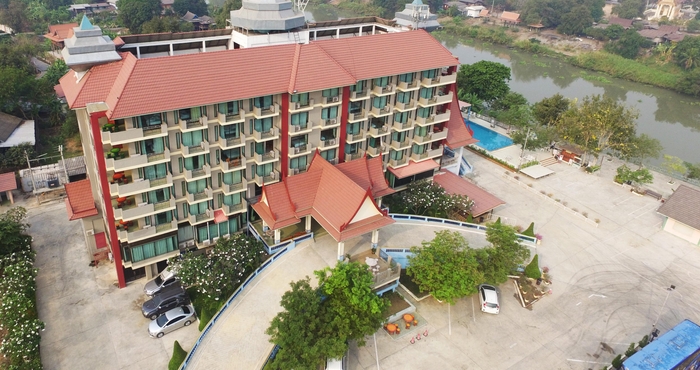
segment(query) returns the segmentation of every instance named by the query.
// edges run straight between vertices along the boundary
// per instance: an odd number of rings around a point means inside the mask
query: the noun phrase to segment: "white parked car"
[[[481,284],[478,288],[480,301],[481,305],[481,311],[484,312],[494,314],[498,314],[500,310],[498,295],[497,291],[495,287],[487,284]]]
[[[148,332],[151,337],[160,338],[166,334],[182,327],[188,326],[196,320],[196,316],[195,311],[192,305],[186,305],[172,309],[159,316],[149,324]]]
[[[160,290],[177,282],[178,280],[177,276],[168,268],[166,268],[157,276],[151,280],[146,283],[144,287],[144,293],[149,296],[152,296],[160,291]]]

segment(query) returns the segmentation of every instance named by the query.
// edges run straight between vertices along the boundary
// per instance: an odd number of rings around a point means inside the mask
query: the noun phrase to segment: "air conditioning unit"
[[[334,139],[330,139],[329,141],[329,145],[334,145],[336,144],[336,140]]]
[[[206,145],[204,141],[203,140],[200,144],[200,146],[202,149],[206,149]]]
[[[389,85],[385,87],[385,91],[387,92],[391,92],[392,90],[392,85]]]
[[[293,169],[292,170],[292,174],[295,175],[299,173],[299,169],[297,168]]]
[[[219,239],[219,237],[215,237],[212,239],[212,243],[216,243]]]
[[[388,125],[385,125],[381,127],[381,130],[385,132],[388,132]]]
[[[292,131],[295,132],[299,132],[301,128],[301,126],[295,125],[292,126]]]
[[[93,236],[94,234],[94,230],[90,229],[85,231],[86,235]]]
[[[230,237],[230,234],[226,234],[222,236],[222,237],[226,239]]]
[[[300,152],[300,148],[298,147],[294,147],[294,154],[299,154]]]
[[[274,113],[275,112],[275,108],[274,105],[271,105],[269,108],[270,112]]]
[[[275,179],[276,177],[276,176],[275,172],[271,172],[269,176],[272,178],[270,179]]]
[[[190,240],[185,243],[186,248],[187,247],[191,247],[195,246],[195,240]]]
[[[340,97],[336,96],[332,98],[332,102],[339,102],[339,98]]]
[[[337,120],[336,122],[336,119],[331,119],[330,121],[329,119],[329,124],[332,125],[336,124]]]
[[[382,109],[386,112],[390,112],[391,111],[391,107],[387,105],[388,106],[386,106]]]
[[[270,135],[274,135],[275,133],[274,128],[271,128],[269,132]]]
[[[297,102],[295,105],[296,110],[297,109],[301,108],[301,103]]]

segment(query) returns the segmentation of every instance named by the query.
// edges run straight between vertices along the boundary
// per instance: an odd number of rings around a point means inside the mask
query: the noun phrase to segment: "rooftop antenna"
[[[293,0],[294,7],[299,11],[299,12],[304,13],[306,7],[309,1],[310,0]]]

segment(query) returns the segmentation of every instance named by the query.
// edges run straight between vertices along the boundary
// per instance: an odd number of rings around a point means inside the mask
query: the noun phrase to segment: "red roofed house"
[[[0,174],[0,193],[5,193],[9,201],[14,204],[12,192],[13,190],[17,189],[17,182],[14,171],[8,173]]]
[[[43,36],[50,40],[54,49],[59,50],[64,47],[64,39],[71,37],[73,34],[73,28],[79,25],[76,23],[69,23],[67,24],[49,25],[49,32]]]
[[[243,0],[243,11],[232,11],[231,30],[217,30],[213,38],[206,32],[123,37],[117,45],[106,43],[98,28],[84,20],[62,52],[72,70],[59,81],[70,109],[76,110],[85,153],[88,171],[108,242],[115,258],[120,286],[143,275],[152,276],[162,269],[168,257],[185,249],[208,247],[220,237],[248,228],[249,215],[253,208],[274,235],[270,248],[287,237],[285,228],[304,222],[303,234],[312,218],[341,244],[349,238],[371,232],[376,243],[376,230],[391,221],[378,209],[382,197],[418,179],[431,178],[440,165],[445,147],[461,152],[463,146],[474,141],[463,122],[456,97],[456,74],[459,61],[425,31],[400,32],[391,21],[368,18],[306,25],[303,15],[286,11],[287,1],[273,4],[279,10],[245,11],[253,5]],[[170,56],[149,59],[147,54],[165,52]],[[249,19],[266,11],[279,14]],[[266,30],[264,35],[255,31],[256,27]],[[93,48],[73,47],[92,44]]]
[[[433,179],[433,182],[441,186],[449,194],[457,194],[466,196],[475,203],[470,211],[473,219],[481,223],[490,219],[494,209],[506,202],[489,193],[465,179],[451,172],[443,171],[436,174]]]
[[[65,184],[66,197],[65,201],[69,220],[80,220],[85,236],[86,245],[88,249],[88,253],[93,256],[95,261],[108,258],[108,251],[105,234],[106,228],[96,205],[99,204],[99,198],[95,194],[96,187],[87,179]]]
[[[520,14],[512,12],[505,11],[500,14],[499,19],[503,21],[504,26],[512,25],[516,25],[520,23]]]

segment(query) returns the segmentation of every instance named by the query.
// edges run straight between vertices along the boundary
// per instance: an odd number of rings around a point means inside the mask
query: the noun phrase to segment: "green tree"
[[[515,229],[511,226],[499,223],[492,223],[488,225],[486,233],[486,238],[490,245],[485,248],[475,250],[476,254],[476,258],[479,263],[479,269],[483,274],[485,281],[495,284],[500,284],[506,282],[509,274],[516,270],[518,266],[525,262],[530,256],[530,252],[528,248],[522,245],[517,237]]]
[[[65,62],[61,59],[58,59],[52,63],[42,78],[46,80],[49,85],[54,86],[58,83],[59,79],[65,75],[69,70]]]
[[[539,279],[541,276],[541,272],[539,268],[538,259],[538,255],[536,254],[533,258],[531,262],[526,266],[525,270],[525,274],[528,278],[535,279]]]
[[[570,12],[576,3],[572,0],[529,0],[524,5],[521,12],[521,16],[527,24],[539,23],[540,22],[547,28],[556,28],[562,21],[562,16]]]
[[[458,90],[458,96],[459,100],[470,103],[471,105],[471,111],[478,113],[482,113],[484,109],[484,103],[476,94],[472,93],[466,93],[462,90]]]
[[[207,3],[203,0],[174,0],[172,7],[176,14],[180,16],[185,15],[188,11],[199,16],[208,15]]]
[[[242,6],[242,0],[226,0],[221,8],[213,8],[212,13],[215,20],[216,24],[218,28],[225,28],[230,17],[230,13],[231,11],[240,9]]]
[[[684,166],[686,167],[687,171],[687,177],[691,179],[700,179],[700,164],[693,164],[689,162],[684,162]]]
[[[672,175],[681,176],[685,176],[688,168],[684,165],[684,161],[678,157],[665,154],[664,157],[664,161],[662,167],[668,170]]]
[[[624,159],[636,164],[641,168],[643,165],[646,159],[653,158],[659,158],[663,149],[663,147],[658,139],[650,137],[649,135],[643,133],[643,134],[634,137],[628,145],[624,146],[620,149],[620,156]]]
[[[168,16],[164,17],[156,17],[146,22],[142,26],[142,32],[147,33],[186,32],[195,30],[192,23],[182,21],[179,17],[175,16]]]
[[[16,33],[29,31],[30,29],[31,23],[27,16],[27,4],[20,0],[10,0],[5,7],[0,5],[0,23],[8,26],[13,29]]]
[[[604,34],[610,39],[615,40],[620,38],[625,31],[625,28],[620,25],[616,24],[612,24],[610,25],[604,29]]]
[[[674,59],[678,65],[688,70],[700,65],[700,38],[696,37],[688,37],[677,43],[677,44],[673,52]]]
[[[605,14],[604,13],[603,8],[605,5],[605,0],[586,0],[582,3],[589,9],[591,16],[596,23],[601,20]]]
[[[543,99],[532,106],[532,110],[533,118],[542,125],[549,126],[554,126],[563,113],[568,110],[571,101],[558,93],[550,97]]]
[[[120,24],[128,28],[130,32],[136,34],[141,32],[142,25],[154,17],[159,16],[161,12],[160,1],[158,0],[118,0],[117,5],[119,10],[117,19]]]
[[[494,101],[491,106],[491,109],[499,111],[506,111],[515,107],[523,105],[528,105],[527,99],[521,94],[513,91],[509,91],[502,97]]]
[[[582,5],[573,8],[572,10],[561,17],[561,22],[556,29],[561,33],[569,35],[581,35],[585,29],[592,26],[594,20],[591,14],[590,9]]]
[[[29,118],[32,114],[28,111],[28,107],[26,103],[31,103],[37,95],[37,84],[34,77],[24,70],[13,67],[0,67],[0,80],[3,86],[0,90],[0,110],[10,114],[17,113],[25,118]]]
[[[700,21],[696,19],[695,19],[688,21],[686,24],[686,28],[688,32],[695,32],[700,31]]]
[[[618,40],[608,42],[605,46],[606,51],[616,54],[628,59],[634,59],[638,56],[640,47],[641,48],[651,47],[650,42],[643,37],[634,29],[628,29],[622,33]]]
[[[26,231],[29,226],[26,222],[27,211],[22,207],[15,207],[11,208],[0,216],[0,256],[6,256],[18,251],[28,245],[31,241],[31,237],[26,235]]]
[[[463,91],[464,94],[475,94],[478,98],[487,103],[491,103],[495,100],[504,96],[510,91],[508,84],[511,78],[511,72],[510,68],[500,63],[487,61],[480,61],[470,65],[466,64],[462,64],[459,69],[457,77],[457,85],[459,90]]]
[[[642,16],[645,6],[645,2],[642,0],[623,0],[620,4],[612,8],[612,13],[617,15],[618,17],[626,19],[633,19]]]

